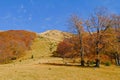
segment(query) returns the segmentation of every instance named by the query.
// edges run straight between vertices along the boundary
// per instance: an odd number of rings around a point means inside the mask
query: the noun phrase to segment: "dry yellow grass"
[[[34,56],[32,57],[39,59],[39,58],[48,57],[52,55],[50,49],[50,44],[53,43],[54,45],[53,50],[51,51],[55,51],[57,47],[57,44],[62,40],[65,38],[71,37],[73,35],[71,34],[66,32],[62,32],[57,30],[50,30],[43,33],[39,34],[38,33],[38,38],[36,38],[31,48],[33,49],[29,51],[25,53],[27,53],[27,55],[22,58],[22,60],[25,59],[31,58],[32,54]]]
[[[39,35],[39,36],[44,37],[48,39],[53,40],[58,42],[63,40],[63,39],[72,37],[73,34],[67,32],[63,32],[58,30],[49,30],[40,34]]]
[[[50,43],[51,43],[50,40],[49,40],[45,38],[36,38],[31,48],[32,48],[32,50],[25,52],[27,53],[22,59],[22,60],[25,59],[31,58],[32,54],[33,56],[33,57],[38,59],[41,58],[51,56],[51,53],[49,49]],[[56,46],[55,46],[53,50],[57,49],[56,48]],[[51,42],[55,44],[57,43],[53,42]]]
[[[27,63],[21,62],[19,62],[3,65],[0,66],[0,80],[120,80],[120,67],[112,66],[108,67],[104,66],[101,66],[101,68],[84,68],[76,66],[59,66],[53,65],[41,64],[38,62],[42,61],[43,63],[45,62],[44,59],[33,61],[35,60],[30,59],[30,61],[27,60],[27,62]],[[56,61],[61,59],[57,59],[49,58],[48,61],[52,62],[53,60]],[[30,62],[32,63],[28,63],[28,62]]]

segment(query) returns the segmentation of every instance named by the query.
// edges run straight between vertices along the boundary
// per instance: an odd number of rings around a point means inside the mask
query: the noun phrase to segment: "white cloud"
[[[32,17],[32,14],[31,13],[28,15]]]
[[[33,0],[30,0],[30,3],[33,4]]]
[[[28,17],[28,20],[32,20],[32,17]]]
[[[19,10],[18,8],[18,12],[21,12],[26,13],[27,11],[27,10],[23,4],[22,3]]]
[[[23,9],[24,9],[24,5],[22,3],[20,8]]]
[[[8,19],[12,16],[9,15],[7,15],[2,18],[4,19]]]
[[[2,17],[1,18],[1,19],[5,19],[5,20],[10,18],[13,17],[9,14],[6,15]]]
[[[32,14],[29,14],[28,20],[32,20]]]
[[[24,9],[23,12],[26,13],[27,11],[28,10]]]
[[[45,17],[45,21],[50,21],[51,19],[51,17],[47,17],[46,19]]]

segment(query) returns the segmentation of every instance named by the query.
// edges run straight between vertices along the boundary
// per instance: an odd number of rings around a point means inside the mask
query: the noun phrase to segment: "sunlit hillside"
[[[71,33],[59,31],[60,30],[49,30],[45,32],[39,34],[39,37],[43,37],[50,40],[51,41],[57,42],[61,41],[66,38],[69,38],[73,35]]]
[[[48,31],[38,34],[38,36],[34,41],[32,47],[31,45],[31,50],[28,51],[26,55],[26,56],[23,57],[23,59],[30,59],[31,57],[39,59],[40,58],[48,57],[52,55],[52,52],[56,50],[57,46],[57,44],[61,41],[66,38],[69,38],[73,35],[71,34],[66,32],[62,32],[57,30],[51,30],[49,31]],[[52,47],[52,49],[50,52],[50,47]]]

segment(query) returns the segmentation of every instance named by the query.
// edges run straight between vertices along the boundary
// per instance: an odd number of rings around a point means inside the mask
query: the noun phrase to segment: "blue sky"
[[[0,0],[0,30],[9,30],[14,29],[14,30],[18,29],[27,30],[38,32],[43,32],[50,29],[56,29],[64,31],[67,31],[68,29],[68,21],[71,15],[73,14],[77,14],[84,19],[88,17],[95,8],[98,7],[102,6],[107,7],[110,11],[114,13],[114,12],[119,14],[120,12],[120,4],[119,6],[120,0]]]

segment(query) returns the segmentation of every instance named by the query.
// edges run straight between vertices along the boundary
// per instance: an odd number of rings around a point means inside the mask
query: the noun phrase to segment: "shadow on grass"
[[[89,68],[95,68],[95,66],[82,66],[79,64],[67,63],[68,64],[64,63],[66,64],[62,63],[43,63],[41,64],[48,65],[59,66],[63,66],[76,67]]]

